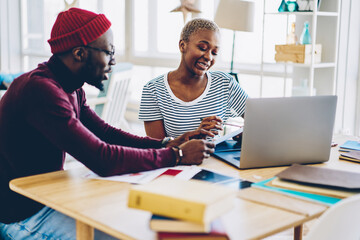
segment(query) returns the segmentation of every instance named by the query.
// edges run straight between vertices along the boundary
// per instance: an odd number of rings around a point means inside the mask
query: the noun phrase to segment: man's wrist
[[[175,153],[176,157],[176,159],[175,166],[180,165],[182,161],[183,156],[183,152],[181,148],[177,146],[173,147],[172,148]]]

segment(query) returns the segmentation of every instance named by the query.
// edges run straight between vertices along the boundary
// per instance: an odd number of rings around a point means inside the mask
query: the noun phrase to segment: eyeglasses
[[[115,52],[115,48],[113,47],[111,51],[104,49],[94,47],[88,46],[87,45],[83,47],[91,49],[98,51],[104,52],[106,55],[110,56],[110,59],[114,59]]]

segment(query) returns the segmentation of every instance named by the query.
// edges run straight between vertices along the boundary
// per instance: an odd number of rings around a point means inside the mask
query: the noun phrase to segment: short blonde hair
[[[219,32],[219,28],[215,22],[207,19],[201,18],[197,18],[190,20],[183,28],[180,36],[180,40],[189,41],[189,37],[194,33],[198,32],[200,30],[210,30],[215,32]]]

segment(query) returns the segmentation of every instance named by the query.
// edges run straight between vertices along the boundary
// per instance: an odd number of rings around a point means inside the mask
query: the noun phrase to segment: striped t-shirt
[[[236,117],[240,116],[244,113],[246,100],[248,96],[240,86],[229,74],[218,71],[213,72],[207,72],[208,82],[205,91],[196,99],[189,102],[185,102],[176,97],[169,86],[167,78],[168,74],[162,75],[148,82],[143,89],[139,115],[139,120],[148,121],[163,120],[165,129],[166,135],[174,138],[188,131],[194,130],[198,128],[201,122],[201,118],[215,115],[221,117],[224,122],[230,117]]]

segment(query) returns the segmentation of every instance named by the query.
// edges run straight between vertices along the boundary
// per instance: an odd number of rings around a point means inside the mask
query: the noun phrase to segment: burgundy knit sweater
[[[22,75],[15,79],[0,102],[0,222],[7,223],[16,222],[31,216],[41,209],[42,205],[11,191],[9,187],[9,181],[15,178],[54,171],[63,169],[65,152],[70,154],[94,172],[102,176],[106,176],[155,169],[161,167],[173,166],[175,162],[175,154],[171,148],[161,148],[161,141],[147,137],[139,137],[112,127],[107,124],[92,111],[86,103],[85,93],[81,87],[83,85],[57,57],[53,56],[47,63],[39,64],[38,68]]]

